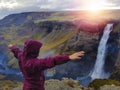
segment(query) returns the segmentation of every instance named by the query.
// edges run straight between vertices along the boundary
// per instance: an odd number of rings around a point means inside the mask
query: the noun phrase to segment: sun
[[[104,9],[105,1],[103,0],[99,1],[101,0],[97,1],[99,0],[92,0],[92,2],[88,3],[86,6],[86,10],[90,11],[91,12],[98,12],[103,9]]]
[[[101,10],[102,8],[100,5],[96,4],[90,4],[92,5],[88,6],[88,10],[92,12],[97,12]]]

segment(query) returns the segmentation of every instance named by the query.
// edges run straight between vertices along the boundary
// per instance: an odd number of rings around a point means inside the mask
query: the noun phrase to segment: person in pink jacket
[[[39,54],[39,51],[42,45],[42,43],[38,41],[30,39],[25,42],[23,51],[22,51],[17,47],[16,46],[11,44],[7,46],[11,49],[11,50],[16,58],[18,59],[20,70],[22,71],[24,79],[24,83],[23,90],[45,90],[44,85],[45,78],[44,77],[44,70],[46,70],[46,69],[54,67],[55,65],[59,65],[65,63],[66,63],[71,60],[75,60],[78,59],[78,60],[84,55],[84,51],[82,51],[75,53],[71,55],[59,55],[52,57],[41,59],[37,58]]]

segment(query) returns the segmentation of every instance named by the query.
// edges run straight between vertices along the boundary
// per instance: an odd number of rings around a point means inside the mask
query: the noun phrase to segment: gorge
[[[23,45],[24,41],[30,38],[42,41],[44,46],[41,50],[40,55],[44,54],[44,56],[52,56],[60,54],[71,54],[78,51],[83,50],[87,53],[85,55],[81,60],[75,61],[71,61],[65,64],[56,67],[46,71],[46,79],[54,78],[57,79],[61,79],[62,77],[66,77],[76,79],[79,77],[84,77],[90,75],[90,72],[92,75],[90,76],[94,79],[97,78],[101,78],[101,73],[103,76],[103,66],[104,68],[104,72],[109,73],[111,74],[114,70],[114,68],[118,55],[119,35],[118,37],[119,25],[118,20],[110,20],[102,18],[95,21],[91,20],[90,19],[90,18],[85,17],[88,15],[83,12],[75,12],[70,11],[72,12],[67,11],[69,12],[49,12],[51,13],[45,12],[33,12],[14,14],[8,16],[0,20],[0,41],[1,39],[0,46],[0,74],[5,77],[1,77],[0,79],[3,80],[9,79],[13,80],[17,80],[21,81],[23,79],[21,74],[19,70],[19,67],[17,61],[10,52],[7,47],[7,45],[11,43],[16,45],[22,49],[23,49]],[[113,28],[114,29],[110,32],[107,32],[107,35],[105,34],[104,40],[107,42],[101,43],[105,45],[100,45],[104,47],[104,51],[107,48],[107,52],[98,52],[98,54],[102,55],[106,55],[102,60],[105,58],[107,59],[103,62],[96,62],[97,54],[97,48],[98,50],[99,43],[102,38],[103,35],[104,37],[103,31],[106,31]],[[100,75],[96,76],[96,74],[97,68],[102,71],[98,71]],[[101,64],[102,67],[97,67]],[[81,17],[77,18],[79,14]],[[94,73],[91,73],[92,69]],[[110,24],[108,23],[112,23],[115,25]],[[104,29],[106,25],[106,30],[105,30]],[[107,39],[108,37],[105,36],[111,36]],[[102,58],[101,56],[98,58]],[[101,47],[100,50],[102,50]]]

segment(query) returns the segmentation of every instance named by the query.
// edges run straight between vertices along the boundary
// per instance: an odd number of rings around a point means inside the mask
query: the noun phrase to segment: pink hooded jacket
[[[11,50],[14,54],[14,56],[18,59],[19,65],[24,77],[24,83],[23,90],[45,90],[44,85],[45,78],[44,77],[44,72],[42,72],[46,69],[54,67],[55,65],[59,65],[67,62],[70,60],[68,55],[60,55],[53,57],[46,58],[42,59],[38,59],[37,56],[39,55],[39,51],[42,45],[42,43],[35,40],[27,40],[24,45],[24,48],[22,52],[19,48],[15,47],[17,46],[13,46],[12,45]]]

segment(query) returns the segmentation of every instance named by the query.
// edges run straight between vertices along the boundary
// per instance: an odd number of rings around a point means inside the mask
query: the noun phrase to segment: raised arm
[[[70,59],[68,55],[59,55],[57,56],[51,57],[43,59],[44,60],[40,60],[39,59],[38,64],[37,66],[42,68],[40,69],[45,69],[55,67],[53,66],[63,64],[69,61]]]
[[[9,47],[8,48],[13,52],[14,56],[18,59],[19,54],[22,52],[17,46],[11,44],[7,46]]]
[[[42,65],[46,70],[46,68],[50,68],[56,66],[54,65],[58,65],[68,62],[70,60],[76,60],[81,59],[81,56],[83,56],[85,52],[83,51],[79,51],[81,52],[78,52],[68,56],[69,55],[60,55],[50,58],[46,58],[46,60],[44,60],[40,63],[44,65]]]
[[[67,62],[71,60],[76,60],[81,59],[81,58],[84,54],[84,52],[82,51],[80,52],[78,52],[71,55],[60,55],[56,56],[43,59],[37,60],[33,60],[32,62],[30,61],[25,65],[30,68],[30,66],[32,71],[37,70],[43,70],[54,67],[55,65],[59,65]]]

